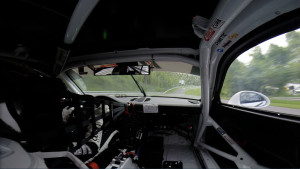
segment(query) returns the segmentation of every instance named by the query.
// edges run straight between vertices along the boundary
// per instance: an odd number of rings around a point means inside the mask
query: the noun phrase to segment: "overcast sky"
[[[267,51],[270,45],[271,44],[275,44],[282,47],[286,47],[287,46],[286,37],[285,39],[285,34],[281,34],[283,35],[280,35],[276,37],[266,41],[258,45],[259,46],[261,47],[263,55],[264,54],[267,52]],[[247,64],[251,61],[252,57],[250,55],[253,51],[254,48],[252,48],[248,50],[239,56],[238,59],[240,61]],[[295,31],[300,31],[300,29],[298,29]]]

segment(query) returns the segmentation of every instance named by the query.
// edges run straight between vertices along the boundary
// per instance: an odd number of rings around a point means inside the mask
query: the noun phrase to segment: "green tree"
[[[245,73],[246,67],[243,63],[237,60],[235,60],[230,67],[226,75],[225,82],[224,80],[223,87],[221,93],[222,96],[228,98],[230,97],[237,92],[243,90],[244,88]]]
[[[276,45],[271,44],[266,54],[262,54],[262,49],[258,46],[256,46],[250,56],[252,56],[252,59],[248,65],[243,64],[236,59],[232,64],[227,72],[225,80],[221,94],[222,97],[229,97],[239,91],[246,90],[250,90],[260,92],[270,96],[270,95],[274,96],[287,95],[286,90],[284,87],[286,84],[291,82],[296,83],[300,83],[300,32],[293,31],[286,34],[286,38],[288,43],[288,47],[280,47]]]

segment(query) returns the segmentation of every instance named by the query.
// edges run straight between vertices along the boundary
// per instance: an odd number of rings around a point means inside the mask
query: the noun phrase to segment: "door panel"
[[[218,104],[214,104],[211,115],[212,117],[235,141],[261,165],[272,168],[275,167],[299,167],[300,165],[299,163],[300,159],[299,155],[300,151],[300,124],[295,122],[286,121],[286,120],[272,118],[243,111],[242,109],[233,108]],[[255,113],[260,113],[258,109]],[[210,139],[211,142],[214,142],[213,139]]]

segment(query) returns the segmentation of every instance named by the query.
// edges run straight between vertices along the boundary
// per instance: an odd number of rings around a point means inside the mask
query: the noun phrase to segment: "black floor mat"
[[[150,136],[145,142],[141,148],[140,153],[139,159],[142,166],[146,168],[160,168],[162,167],[163,155],[164,151],[163,144],[163,137],[155,136]]]

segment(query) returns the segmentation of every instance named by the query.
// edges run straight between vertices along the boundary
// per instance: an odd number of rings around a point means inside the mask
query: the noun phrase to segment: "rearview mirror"
[[[228,102],[228,104],[229,104],[246,107],[253,108],[261,108],[266,107],[270,105],[270,99],[266,96],[261,93],[256,92],[252,91],[240,91],[232,96]]]
[[[108,67],[102,68],[94,71],[94,75],[98,76],[99,75],[149,75],[150,73],[150,66],[146,65],[147,66],[124,66]]]

